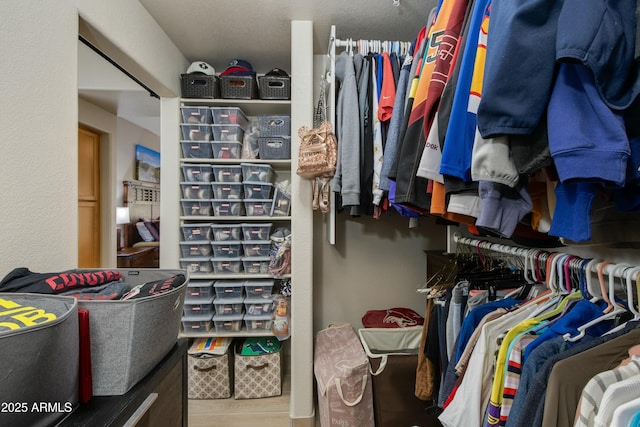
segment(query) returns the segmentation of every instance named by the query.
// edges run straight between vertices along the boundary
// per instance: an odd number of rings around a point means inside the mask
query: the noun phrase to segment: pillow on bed
[[[156,225],[156,224],[150,221],[144,221],[144,224],[149,232],[152,236],[153,237],[153,241],[159,241],[160,239],[159,230]]]
[[[154,241],[154,237],[153,236],[148,229],[144,222],[141,221],[136,223],[136,227],[139,234],[143,241],[148,242]]]

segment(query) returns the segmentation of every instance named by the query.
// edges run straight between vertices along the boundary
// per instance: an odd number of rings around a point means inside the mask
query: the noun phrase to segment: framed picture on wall
[[[160,183],[160,153],[144,146],[137,144],[136,147],[136,179],[142,181],[157,183]]]

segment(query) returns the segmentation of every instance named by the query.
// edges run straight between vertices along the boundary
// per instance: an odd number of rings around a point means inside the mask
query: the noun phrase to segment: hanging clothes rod
[[[566,253],[558,252],[550,252],[539,249],[525,247],[513,246],[472,238],[466,237],[456,231],[453,236],[454,243],[473,247],[479,250],[484,250],[512,256],[521,257],[526,262],[533,258],[547,260],[551,255],[557,260],[565,260],[572,259],[575,265],[584,262],[585,268],[588,268],[590,272],[597,273],[601,268],[601,273],[607,276],[611,276],[626,280],[629,275],[634,275],[630,279],[637,280],[640,276],[640,267],[622,263],[616,263],[610,260],[595,258],[590,260]],[[531,263],[536,262],[532,260]]]
[[[391,41],[387,40],[383,41],[379,40],[354,39],[350,38],[346,39],[339,39],[332,34],[329,40],[328,54],[331,58],[331,52],[337,47],[343,47],[349,49],[356,49],[368,52],[370,51],[380,53],[385,51],[389,52],[394,51],[402,56],[407,53],[412,42],[400,41]]]

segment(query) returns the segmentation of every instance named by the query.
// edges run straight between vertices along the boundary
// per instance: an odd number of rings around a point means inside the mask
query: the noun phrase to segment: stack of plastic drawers
[[[243,282],[236,280],[217,280],[214,284],[216,294],[215,307],[215,314],[212,319],[215,326],[216,333],[220,334],[241,332],[242,326],[242,322],[244,311],[244,295]]]
[[[260,135],[258,139],[259,155],[261,159],[291,159],[291,124],[289,115],[258,115],[259,131]]]
[[[184,332],[191,333],[208,332],[212,329],[213,303],[215,299],[213,284],[213,280],[190,280],[186,291],[183,311],[184,311],[182,320]]]
[[[181,145],[183,157],[203,159],[209,158],[222,159],[241,159],[242,145],[245,131],[250,121],[240,108],[232,107],[183,106],[181,109],[182,121],[181,125],[182,135]]]
[[[257,280],[248,280],[244,282],[244,286],[246,295],[244,302],[245,312],[243,319],[246,330],[251,333],[267,333],[271,331],[272,327],[272,316],[274,308],[274,297],[272,293],[274,284],[274,280],[270,279],[261,279]]]
[[[213,252],[211,239],[213,232],[211,223],[190,223],[181,225],[184,241],[180,241],[180,245],[182,257],[180,258],[181,268],[186,269],[190,274],[197,273],[209,274],[213,272],[212,258]]]
[[[213,301],[215,313],[212,319],[217,334],[235,334],[241,332],[244,326],[248,333],[267,333],[271,332],[272,315],[274,308],[274,298],[272,294],[274,279],[257,279],[255,280],[217,280],[214,284],[216,297]]]
[[[213,157],[217,159],[240,159],[242,154],[242,149],[244,134],[249,123],[248,119],[244,112],[238,107],[211,107],[212,119],[212,134],[213,140],[212,145]]]

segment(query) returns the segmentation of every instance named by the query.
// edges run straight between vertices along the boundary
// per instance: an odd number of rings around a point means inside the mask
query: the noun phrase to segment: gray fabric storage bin
[[[183,274],[186,280],[183,284],[162,294],[129,300],[79,301],[79,308],[89,310],[91,336],[91,353],[93,388],[93,396],[123,395],[128,391],[157,365],[176,343],[183,311],[184,297],[189,277],[185,270],[152,269],[117,269],[123,276],[123,280],[132,287],[151,281],[169,278],[177,274]]]
[[[9,292],[0,294],[0,311],[3,315],[0,323],[0,347],[0,376],[2,383],[0,387],[0,401],[4,405],[0,413],[0,426],[28,426],[33,427],[54,425],[76,408],[79,400],[79,353],[78,308],[76,298],[70,297]],[[17,329],[7,331],[8,324],[21,324],[19,315],[35,324]],[[55,319],[40,323],[39,319],[45,319],[51,313],[56,315]],[[19,304],[21,309],[7,301]]]

